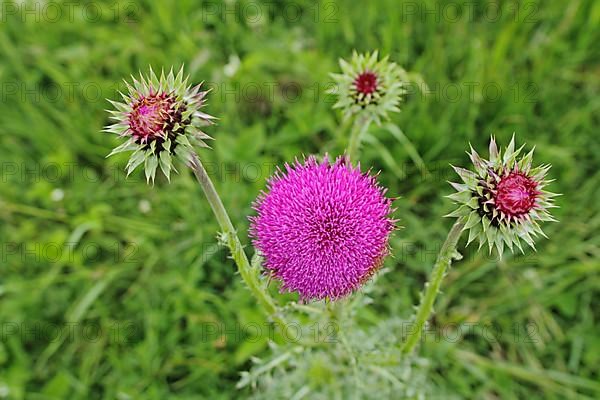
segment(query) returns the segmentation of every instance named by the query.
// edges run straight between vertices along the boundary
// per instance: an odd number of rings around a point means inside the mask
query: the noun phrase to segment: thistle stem
[[[425,324],[433,311],[433,307],[442,282],[447,269],[450,265],[456,250],[457,243],[461,236],[464,227],[464,223],[460,218],[452,227],[439,253],[431,274],[430,280],[426,283],[423,295],[415,317],[415,321],[401,349],[403,354],[409,354],[413,351],[421,336]]]
[[[347,157],[350,162],[354,162],[358,161],[358,153],[362,139],[362,138],[369,127],[371,122],[371,118],[367,115],[358,116],[353,126],[348,145],[347,152]]]
[[[193,154],[190,159],[189,164],[202,188],[226,239],[227,245],[238,268],[239,273],[246,284],[266,313],[270,317],[281,326],[285,327],[285,322],[278,314],[278,309],[269,293],[263,289],[258,276],[253,270],[245,253],[236,231],[226,210],[214,186],[203,165],[197,155]]]

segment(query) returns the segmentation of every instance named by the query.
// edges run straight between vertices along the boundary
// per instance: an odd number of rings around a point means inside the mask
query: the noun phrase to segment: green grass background
[[[382,171],[380,179],[398,199],[396,215],[403,227],[392,239],[393,257],[385,262],[390,271],[378,280],[375,303],[360,312],[376,321],[393,316],[408,318],[451,221],[440,217],[451,210],[448,163],[468,166],[468,142],[485,154],[490,133],[505,145],[515,131],[518,142],[536,146],[536,163],[553,163],[551,191],[563,193],[555,214],[561,222],[544,226],[550,240],[538,240],[538,252],[496,260],[469,247],[447,277],[432,326],[446,327],[461,323],[492,324],[502,333],[499,341],[489,341],[477,330],[453,340],[430,340],[423,353],[432,359],[431,379],[448,396],[471,398],[600,398],[600,312],[600,143],[598,130],[600,115],[600,3],[594,0],[497,2],[330,1],[318,3],[306,0],[260,2],[260,16],[251,2],[149,1],[81,1],[57,10],[29,3],[33,13],[3,1],[0,26],[0,75],[2,101],[0,111],[0,325],[0,399],[138,399],[245,398],[251,392],[234,388],[240,372],[251,365],[250,358],[267,353],[267,337],[247,339],[235,326],[266,321],[215,237],[218,228],[200,189],[183,165],[170,184],[160,178],[154,187],[146,185],[140,172],[124,179],[125,155],[105,160],[105,155],[120,141],[99,131],[107,123],[106,98],[116,99],[126,77],[151,65],[156,69],[185,65],[194,82],[206,81],[213,89],[206,111],[221,118],[208,132],[215,138],[213,149],[200,151],[244,240],[252,203],[274,166],[305,154],[342,154],[348,134],[325,91],[332,83],[327,73],[338,71],[337,59],[358,51],[380,50],[428,83],[428,96],[413,86],[400,114],[392,116],[421,154],[431,174],[425,177],[415,168],[403,145],[387,132],[373,127],[361,156],[362,164]],[[207,337],[206,327],[221,324],[235,332]],[[50,323],[62,328],[62,333],[50,338]],[[63,331],[70,324],[76,328],[72,338]]]

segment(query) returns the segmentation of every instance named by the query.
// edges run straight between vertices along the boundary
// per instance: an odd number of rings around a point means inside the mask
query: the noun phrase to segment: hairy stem
[[[266,313],[277,323],[282,326],[285,326],[285,322],[278,314],[278,309],[269,293],[262,286],[257,273],[253,271],[236,231],[226,210],[216,190],[205,169],[197,155],[193,153],[189,164],[202,188],[220,226],[227,245],[231,253],[232,257],[238,268],[239,273],[246,284]]]
[[[363,115],[358,117],[355,121],[350,137],[347,150],[347,156],[350,162],[358,162],[358,154],[362,138],[367,130],[371,122],[371,118],[367,115]]]
[[[459,219],[452,227],[441,249],[431,274],[430,280],[426,283],[416,315],[414,323],[410,331],[402,348],[403,354],[409,354],[413,351],[421,336],[424,327],[432,312],[435,301],[447,269],[450,265],[456,250],[457,243],[461,236],[464,226],[464,222]]]

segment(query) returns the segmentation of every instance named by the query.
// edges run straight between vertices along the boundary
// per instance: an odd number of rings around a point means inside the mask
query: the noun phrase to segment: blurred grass
[[[170,185],[161,180],[149,188],[140,174],[126,180],[122,171],[127,157],[104,158],[118,140],[98,132],[107,122],[105,98],[117,98],[123,79],[151,64],[155,69],[185,64],[194,81],[205,81],[213,88],[207,108],[220,122],[208,132],[214,137],[214,151],[202,150],[225,203],[244,236],[251,204],[275,165],[305,154],[344,151],[346,132],[325,93],[339,57],[376,48],[409,70],[421,74],[429,89],[412,88],[401,113],[393,118],[418,151],[431,175],[422,176],[401,142],[384,129],[372,128],[362,164],[382,170],[381,181],[402,198],[396,202],[403,229],[393,237],[394,256],[386,262],[393,271],[380,278],[374,306],[361,311],[365,320],[409,315],[450,222],[439,217],[450,210],[447,164],[467,165],[466,145],[485,149],[490,134],[508,140],[514,130],[520,142],[535,145],[538,163],[552,163],[551,176],[556,179],[550,190],[564,194],[559,200],[558,224],[545,225],[549,240],[539,241],[538,251],[497,261],[469,247],[444,284],[433,325],[492,324],[497,328],[498,341],[476,330],[455,340],[433,340],[425,349],[434,364],[432,379],[447,395],[467,398],[600,398],[600,2],[473,2],[469,13],[462,2],[306,1],[261,2],[259,17],[253,14],[255,2],[78,2],[58,18],[38,3],[37,13],[3,1],[0,26],[0,399],[244,398],[248,393],[233,389],[240,370],[249,367],[249,358],[266,350],[267,336],[252,340],[238,333],[237,326],[266,322],[236,275],[233,264],[215,241],[217,226],[191,174],[183,168]],[[47,336],[49,324],[101,330],[97,339],[81,334]],[[231,331],[207,336],[207,328],[220,323]],[[463,16],[454,18],[452,12],[462,3]]]

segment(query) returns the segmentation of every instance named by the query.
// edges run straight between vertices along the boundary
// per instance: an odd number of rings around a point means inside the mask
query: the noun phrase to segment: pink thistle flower
[[[265,267],[272,272],[273,276],[283,282],[282,289],[299,293],[302,299],[336,299],[348,295],[369,279],[382,264],[384,258],[388,253],[388,240],[396,221],[390,218],[392,200],[385,197],[386,190],[378,185],[375,177],[349,165],[343,157],[331,165],[327,158],[319,164],[314,157],[309,157],[303,165],[298,161],[293,165],[286,164],[285,172],[279,170],[268,182],[268,191],[261,193],[254,207],[258,215],[252,218],[250,231],[255,246],[265,258]]]

